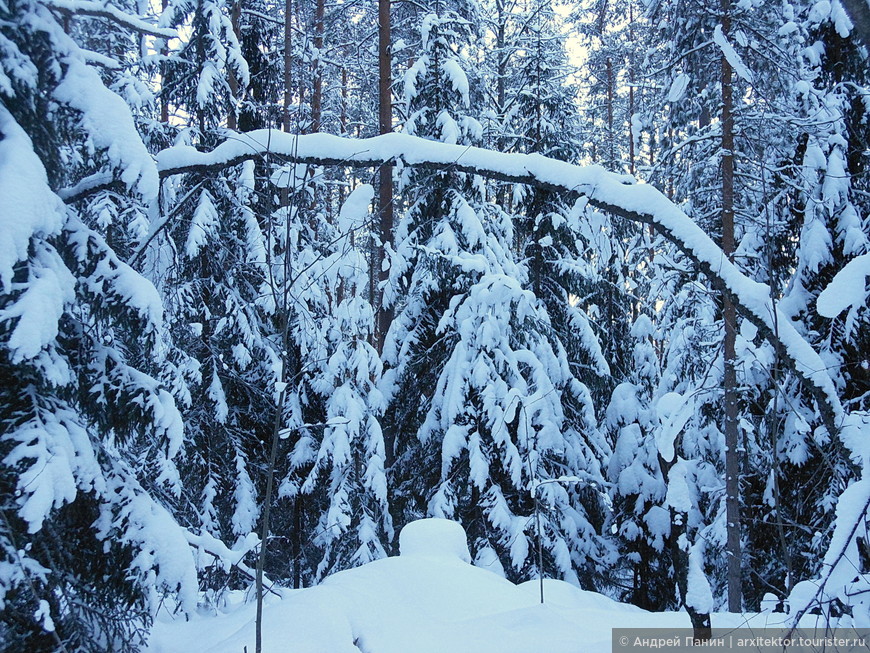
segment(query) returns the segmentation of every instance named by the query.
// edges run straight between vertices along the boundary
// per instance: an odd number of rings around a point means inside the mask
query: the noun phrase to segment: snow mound
[[[443,519],[425,519],[407,525],[400,534],[401,555],[379,560],[331,575],[321,585],[299,590],[279,590],[281,596],[266,595],[263,617],[263,653],[481,653],[610,653],[612,627],[665,628],[690,628],[688,616],[684,613],[650,613],[555,579],[545,579],[545,604],[540,603],[540,582],[532,581],[517,585],[487,570],[467,564],[469,559],[465,533],[459,524]],[[231,594],[216,617],[196,613],[189,620],[175,617],[170,607],[158,613],[147,653],[237,653],[254,650],[255,606],[250,596],[240,591]],[[786,615],[720,615],[712,617],[715,627],[780,626]]]
[[[408,524],[401,530],[399,542],[400,546],[400,553],[401,557],[416,556],[429,556],[458,558],[467,563],[471,564],[471,558],[464,529],[459,523],[451,520],[439,518],[428,518],[418,520]]]

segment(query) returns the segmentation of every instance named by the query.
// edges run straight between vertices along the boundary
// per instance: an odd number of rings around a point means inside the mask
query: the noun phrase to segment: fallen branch
[[[831,435],[838,436],[844,412],[834,385],[821,358],[795,329],[791,321],[774,306],[767,286],[753,281],[742,274],[705,232],[660,192],[650,185],[637,183],[630,177],[608,172],[599,166],[578,166],[534,154],[503,154],[480,148],[439,143],[401,134],[390,134],[368,139],[348,139],[326,134],[294,135],[272,130],[233,135],[211,152],[200,152],[189,146],[176,146],[162,151],[156,159],[161,178],[193,172],[202,173],[269,155],[283,157],[288,163],[353,167],[377,167],[388,161],[398,161],[407,166],[480,175],[491,179],[524,184],[577,198],[585,198],[590,205],[630,221],[648,225],[673,243],[693,261],[716,289],[730,296],[742,315],[780,352],[790,368],[802,380],[817,402],[825,426]]]
[[[173,146],[157,154],[157,169],[162,180],[177,174],[206,173],[253,160],[279,156],[287,163],[327,166],[375,168],[389,162],[442,172],[460,172],[512,183],[518,183],[588,201],[590,205],[624,219],[647,225],[672,242],[690,258],[716,289],[728,295],[741,313],[780,353],[788,366],[803,382],[816,401],[825,427],[832,436],[837,436],[845,413],[834,385],[821,358],[794,328],[792,321],[772,303],[768,286],[749,279],[725,255],[709,236],[672,202],[651,185],[636,182],[632,177],[611,173],[596,165],[580,166],[558,161],[536,154],[504,154],[481,148],[440,143],[402,134],[393,133],[367,139],[353,139],[324,134],[293,135],[275,130],[260,130],[246,133],[231,133],[225,141],[207,153],[188,146]],[[79,188],[61,192],[68,202],[101,189],[92,180]]]

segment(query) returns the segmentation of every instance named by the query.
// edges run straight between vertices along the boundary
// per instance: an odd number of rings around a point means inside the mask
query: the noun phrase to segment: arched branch
[[[368,139],[349,139],[326,134],[294,135],[270,129],[232,135],[210,152],[201,152],[190,146],[175,146],[162,151],[156,158],[161,179],[178,174],[216,170],[267,155],[283,157],[286,162],[321,166],[366,167],[374,168],[391,161],[404,165],[437,170],[452,170],[513,183],[519,183],[585,200],[592,206],[624,219],[648,225],[673,243],[693,261],[716,289],[729,295],[741,313],[779,352],[816,400],[824,425],[832,436],[839,435],[844,411],[832,380],[825,370],[826,364],[794,327],[789,317],[779,312],[770,298],[769,287],[746,277],[723,253],[713,240],[670,200],[650,185],[636,182],[632,177],[608,172],[599,166],[578,166],[534,154],[506,154],[475,147],[444,144],[402,134],[388,134]],[[81,196],[67,191],[62,194],[69,202]],[[88,193],[94,192],[100,185],[86,184]]]

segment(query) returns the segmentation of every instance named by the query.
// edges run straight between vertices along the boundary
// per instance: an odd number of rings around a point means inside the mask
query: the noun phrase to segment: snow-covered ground
[[[335,574],[314,588],[282,591],[283,597],[267,596],[264,611],[263,650],[267,653],[461,653],[559,652],[611,653],[611,628],[622,627],[690,628],[686,613],[650,613],[556,580],[545,580],[543,605],[538,581],[515,585],[491,571],[471,565],[464,533],[459,523],[431,518],[407,525],[400,535],[400,555]],[[199,615],[188,621],[161,613],[154,629],[148,653],[241,653],[254,651],[255,605],[238,594],[220,615]],[[714,627],[751,626],[757,628],[780,625],[787,617],[781,614],[714,614]]]

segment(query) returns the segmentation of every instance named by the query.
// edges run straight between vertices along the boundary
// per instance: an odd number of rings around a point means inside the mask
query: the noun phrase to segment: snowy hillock
[[[563,652],[610,652],[612,627],[690,627],[688,616],[682,613],[650,613],[557,580],[547,579],[544,584],[545,603],[541,605],[539,581],[530,581],[517,586],[493,572],[470,565],[465,533],[458,523],[441,519],[423,519],[407,525],[400,534],[400,556],[383,559],[330,576],[320,585],[307,589],[282,591],[282,598],[268,596],[264,610],[263,653],[409,653]],[[207,653],[239,653],[254,650],[255,604],[233,594],[218,616],[202,614],[187,622],[161,613],[154,629],[148,653],[198,652]],[[714,615],[714,625],[743,625],[750,615]],[[784,619],[784,615],[755,615],[752,623],[760,627]]]

